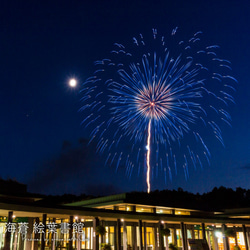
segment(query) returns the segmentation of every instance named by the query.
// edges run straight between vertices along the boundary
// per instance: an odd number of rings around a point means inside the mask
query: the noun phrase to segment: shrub
[[[106,232],[106,230],[104,226],[100,225],[98,227],[97,225],[95,232],[96,230],[96,235],[101,235],[101,236],[105,234]]]
[[[162,228],[161,231],[160,231],[162,236],[170,236],[170,229],[168,228]]]
[[[169,249],[172,250],[178,250],[178,247],[172,243],[169,244]]]
[[[111,245],[106,243],[102,243],[101,245],[101,249],[104,250],[111,250]]]
[[[241,250],[239,246],[234,246],[234,250]]]
[[[235,230],[232,228],[227,228],[224,233],[226,237],[235,237],[236,235]]]

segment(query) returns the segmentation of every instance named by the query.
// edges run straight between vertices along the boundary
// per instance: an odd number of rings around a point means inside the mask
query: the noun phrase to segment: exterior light
[[[124,219],[121,219],[121,222],[124,222]]]
[[[15,218],[17,216],[13,215],[12,214],[12,218]]]
[[[75,216],[75,220],[79,219],[77,218],[79,217]]]
[[[164,224],[164,221],[161,221],[161,224]]]
[[[218,231],[217,232],[216,230],[215,235],[217,238],[221,238],[222,237],[222,233]]]

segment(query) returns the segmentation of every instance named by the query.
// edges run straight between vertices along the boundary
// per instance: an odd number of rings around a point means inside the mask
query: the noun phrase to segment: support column
[[[23,242],[20,240],[18,245],[18,237],[19,239],[18,234],[18,230],[16,230],[13,234],[13,241],[11,245],[13,250],[15,250],[20,249],[18,248],[23,246],[19,243]]]
[[[138,223],[139,231],[139,250],[143,250],[143,246],[142,233],[142,222],[140,219]]]
[[[178,246],[177,245],[177,239],[176,228],[173,229],[174,235],[174,245]]]
[[[205,225],[204,223],[200,224],[202,225],[202,238],[205,239],[206,239]]]
[[[157,225],[155,225],[154,228],[154,238],[155,246],[155,250],[159,250],[158,242],[157,235]]]
[[[235,245],[238,246],[237,232],[235,225],[233,228],[234,228],[235,234]]]
[[[210,235],[210,231],[208,231],[210,230],[206,231],[206,237],[209,248],[210,250],[212,246],[211,245]]]
[[[249,246],[250,241],[249,228],[248,226],[246,229],[247,239],[248,245]],[[249,248],[250,247],[248,247],[248,248]]]
[[[163,225],[162,224],[160,220],[158,223],[158,228],[159,242],[159,250],[163,250],[164,249],[163,238],[162,234],[161,233],[161,229]]]
[[[165,236],[165,240],[166,248],[164,249],[169,250],[168,236]],[[164,228],[167,228],[167,223],[165,223],[164,226]]]
[[[144,240],[144,250],[147,250],[147,227],[146,222],[143,223],[144,231],[144,236],[143,234]]]
[[[123,221],[123,250],[127,250],[127,232],[126,223],[127,222]]]
[[[84,231],[81,232],[81,230],[78,230],[77,236],[77,240],[76,242],[77,246],[76,250],[81,250],[82,248],[82,242],[85,236],[86,239],[86,236]],[[78,220],[78,223],[82,223],[80,217]],[[83,228],[82,230],[84,230]]]
[[[223,241],[224,246],[224,250],[230,250],[228,237],[225,236],[226,225],[224,223],[222,226]],[[247,248],[246,250],[248,250]]]
[[[214,227],[213,230],[212,234],[213,240],[214,245],[213,243],[213,249],[215,250],[219,250],[218,244],[218,240],[215,234],[216,233],[215,229],[216,231],[216,227]]]
[[[51,249],[54,250],[55,250],[55,245],[56,235],[53,231],[51,238]],[[53,218],[53,222],[56,223],[56,218]]]
[[[28,222],[27,227],[28,225],[27,231],[27,235],[21,235],[20,233],[19,248],[17,249],[24,249],[24,245],[26,249],[33,249],[32,246],[33,242],[32,238],[33,228],[33,218],[29,217],[28,220]],[[18,237],[18,234],[17,235]]]
[[[187,226],[185,223],[184,226],[185,238],[185,242],[187,250],[188,250],[188,241],[187,230]]]
[[[117,225],[114,225],[114,250],[117,250]]]
[[[116,240],[116,248],[117,250],[121,250],[121,223],[120,219],[117,219],[116,232],[115,230],[116,238],[115,236]]]
[[[188,250],[187,239],[187,237],[186,228],[183,222],[179,223],[181,224],[181,228],[182,240],[183,250]]]
[[[93,220],[93,250],[99,250],[99,235],[96,235],[96,227],[99,226],[99,220],[96,216]]]
[[[101,244],[105,243],[105,236],[107,235],[103,234],[105,235],[98,236],[101,237]],[[100,223],[101,226],[105,227],[105,224],[103,220],[101,220]]]
[[[24,250],[25,242],[25,238],[21,237],[23,236],[17,232],[19,231],[16,231],[17,240],[19,237],[19,242],[17,245],[17,241],[15,245],[16,248],[14,249]]]
[[[44,234],[42,236],[41,242],[41,246],[40,250],[45,250],[45,245],[46,231],[46,226],[47,214],[43,214],[42,221],[42,223],[44,227]]]
[[[192,230],[191,231],[192,235],[192,239],[196,239],[195,238],[194,226],[192,224]]]
[[[41,234],[42,235],[43,238],[43,234],[44,233],[40,234],[38,231],[35,233],[34,234],[34,238],[35,240],[33,242],[33,248],[34,246],[33,250],[38,250],[38,244],[39,240],[41,242]],[[36,225],[39,225],[40,221],[39,222],[39,217],[36,217],[35,220]]]
[[[132,230],[132,249],[137,249],[137,236],[136,225],[133,225]]]
[[[34,249],[32,248],[33,242],[34,241],[30,239],[34,238],[32,237],[33,231],[33,218],[29,217],[28,219],[28,223],[27,236],[26,245],[26,249]]]
[[[73,250],[73,243],[72,245],[73,241],[73,227],[72,229],[73,221],[73,216],[70,216],[69,225],[70,223],[69,235],[69,239],[68,246],[69,246],[68,250]]]
[[[247,237],[247,233],[245,225],[242,225],[243,234],[245,243],[245,249],[248,250],[249,250],[248,240]]]
[[[4,250],[10,250],[11,234],[11,230],[9,231],[8,229],[5,234]],[[8,224],[11,223],[13,223],[13,211],[9,211],[8,216]]]

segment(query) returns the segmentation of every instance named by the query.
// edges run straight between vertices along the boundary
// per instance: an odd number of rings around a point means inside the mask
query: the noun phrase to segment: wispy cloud
[[[121,181],[116,174],[113,167],[104,166],[105,157],[99,156],[96,152],[95,144],[88,145],[88,140],[84,139],[80,139],[76,145],[75,145],[68,141],[64,141],[62,144],[61,152],[48,159],[41,161],[35,166],[32,175],[27,179],[28,190],[31,192],[47,194],[58,194],[60,195],[65,193],[78,194],[82,194],[82,193],[94,195],[109,195],[124,192],[118,187]]]
[[[248,163],[246,164],[241,166],[240,169],[249,170],[250,170],[250,163]]]

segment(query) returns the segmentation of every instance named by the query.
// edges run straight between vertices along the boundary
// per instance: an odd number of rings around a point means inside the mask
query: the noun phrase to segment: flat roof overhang
[[[108,220],[109,219],[123,219],[135,221],[141,220],[144,221],[154,221],[156,222],[161,221],[177,223],[179,222],[190,223],[199,224],[197,223],[216,224],[241,224],[250,225],[250,219],[237,218],[233,218],[212,216],[201,217],[201,216],[178,215],[162,214],[146,213],[140,212],[132,212],[116,210],[109,210],[81,207],[55,206],[56,207],[40,206],[30,205],[24,204],[20,204],[0,203],[0,216],[8,216],[8,211],[13,211],[16,217],[40,217],[44,214],[47,214],[47,217],[52,218],[69,218],[69,216],[75,216],[87,218],[93,218],[97,217]]]

